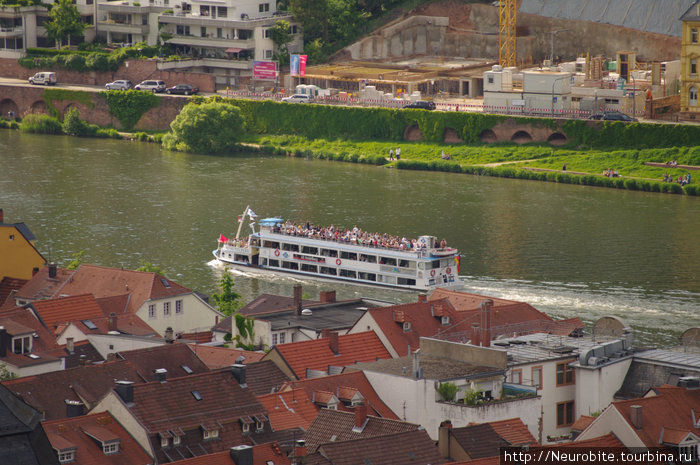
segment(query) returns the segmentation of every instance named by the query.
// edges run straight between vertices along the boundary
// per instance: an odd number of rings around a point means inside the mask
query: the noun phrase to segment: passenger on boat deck
[[[440,243],[440,248],[445,249],[446,247],[446,241],[444,238]]]

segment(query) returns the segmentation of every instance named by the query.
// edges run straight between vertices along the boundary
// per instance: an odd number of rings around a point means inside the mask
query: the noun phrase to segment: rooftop
[[[201,360],[211,369],[223,368],[235,364],[240,357],[244,357],[243,363],[249,364],[261,360],[264,355],[264,352],[256,352],[239,349],[223,347],[217,347],[199,344],[189,344],[191,348],[200,360]]]
[[[476,365],[472,363],[448,358],[441,357],[419,352],[418,356],[424,379],[445,381],[453,379],[477,378],[502,374],[504,370],[492,367]],[[411,379],[415,379],[413,371],[413,356],[405,356],[399,358],[380,360],[373,362],[359,364],[351,369],[379,372]]]

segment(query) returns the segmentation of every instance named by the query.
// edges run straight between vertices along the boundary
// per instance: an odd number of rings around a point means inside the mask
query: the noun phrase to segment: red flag
[[[220,235],[220,236],[218,240],[218,242],[223,243],[225,243],[229,240],[226,237],[221,234]]]

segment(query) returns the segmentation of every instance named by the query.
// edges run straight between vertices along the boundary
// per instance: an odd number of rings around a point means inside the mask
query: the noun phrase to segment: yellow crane
[[[516,0],[501,0],[499,3],[499,64],[504,67],[516,67]]]

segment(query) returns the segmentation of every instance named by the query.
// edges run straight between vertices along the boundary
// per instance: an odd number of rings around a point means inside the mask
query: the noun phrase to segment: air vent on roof
[[[311,316],[312,314],[312,310],[308,309],[303,309],[301,313],[302,316]]]
[[[97,329],[97,326],[90,320],[85,319],[87,320],[82,320],[82,322],[88,329],[93,330]]]
[[[31,354],[27,354],[29,355],[27,356],[33,359],[38,359],[41,357],[35,354],[29,353]]]
[[[517,345],[523,345],[527,344],[527,341],[520,340],[514,339],[516,340],[512,340],[508,341],[510,344]]]
[[[182,369],[188,374],[192,374],[193,372],[193,370],[189,367],[186,365],[182,365]]]
[[[575,349],[575,347],[569,346],[558,346],[551,349],[552,352],[559,354],[572,353]]]
[[[202,397],[200,393],[196,390],[191,392],[194,398],[198,401],[202,400]]]
[[[171,287],[169,282],[164,278],[161,278],[161,281],[163,285],[167,288],[169,288]]]
[[[494,345],[502,347],[509,347],[510,345],[511,344],[507,341],[494,341],[493,344]]]

